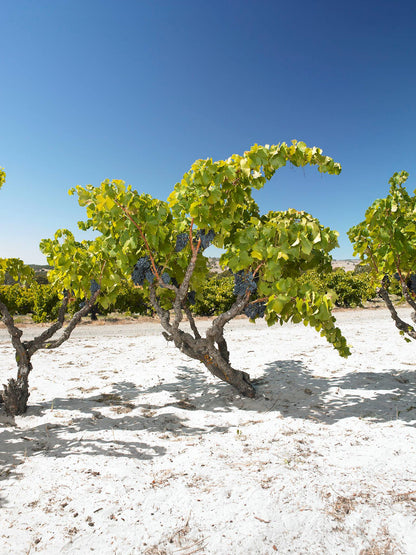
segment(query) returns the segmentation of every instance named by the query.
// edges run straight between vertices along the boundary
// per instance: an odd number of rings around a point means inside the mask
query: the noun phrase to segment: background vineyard
[[[18,284],[11,284],[0,286],[0,295],[9,308],[12,315],[30,315],[35,323],[48,322],[56,318],[60,303],[59,292],[48,283],[47,274],[50,267],[33,265],[37,282],[29,287],[22,287]],[[358,266],[349,260],[343,264],[338,260],[332,273],[323,275],[313,271],[307,272],[299,279],[303,281],[311,281],[320,292],[333,291],[337,296],[336,305],[340,307],[351,308],[362,306],[367,301],[375,298],[376,294],[375,288],[366,269]],[[210,316],[220,314],[229,309],[235,300],[235,296],[233,292],[234,279],[229,271],[222,272],[217,259],[210,259],[211,273],[193,307],[193,312],[199,316]],[[98,307],[98,315],[105,316],[111,313],[118,313],[126,315],[152,316],[152,310],[140,288],[135,287],[127,281],[121,289],[116,301],[106,308]],[[79,307],[83,299],[74,299],[69,308],[69,314],[73,314]],[[400,295],[400,286],[393,282],[394,294]],[[345,270],[342,265],[348,268],[354,268],[354,270]]]

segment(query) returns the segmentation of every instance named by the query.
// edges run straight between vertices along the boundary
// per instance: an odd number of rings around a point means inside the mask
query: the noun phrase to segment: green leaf
[[[263,260],[263,256],[259,251],[255,250],[254,249],[251,253],[251,256],[256,259],[261,260]]]
[[[312,249],[312,244],[305,235],[301,235],[300,239],[301,243],[302,252],[303,252],[307,255],[309,255],[311,253]]]
[[[278,314],[281,314],[289,299],[286,295],[280,294],[279,294],[271,300],[271,303],[269,300],[268,308],[269,308]]]

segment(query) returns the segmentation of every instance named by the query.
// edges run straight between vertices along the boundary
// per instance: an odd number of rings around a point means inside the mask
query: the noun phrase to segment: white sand
[[[0,554],[54,553],[151,554],[359,554],[416,553],[416,343],[406,343],[398,334],[385,309],[339,312],[336,317],[354,352],[345,361],[313,330],[302,325],[267,328],[262,322],[251,326],[245,319],[230,323],[227,331],[233,367],[248,371],[257,381],[258,399],[241,398],[228,386],[209,376],[201,365],[183,355],[161,336],[158,324],[83,326],[59,349],[34,355],[28,414],[13,421],[0,411]],[[0,384],[15,375],[14,355],[4,328],[0,332]]]

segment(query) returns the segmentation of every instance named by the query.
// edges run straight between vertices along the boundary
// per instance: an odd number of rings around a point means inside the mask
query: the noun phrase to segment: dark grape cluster
[[[207,231],[207,233],[205,229],[197,230],[196,235],[193,239],[193,243],[196,245],[199,239],[201,240],[200,246],[202,250],[207,249],[212,242],[215,236],[215,232],[211,229]],[[189,239],[189,233],[181,233],[177,235],[175,247],[175,251],[178,252],[182,251],[188,243]]]
[[[416,274],[411,274],[408,279],[408,281],[407,285],[409,290],[415,293],[416,293]]]
[[[194,291],[189,291],[186,297],[187,303],[191,306],[195,304],[196,300],[196,292]]]
[[[187,244],[189,240],[189,234],[185,233],[179,233],[176,239],[175,252],[179,252],[183,250]]]
[[[234,286],[234,294],[238,296],[243,296],[248,290],[251,293],[255,292],[257,288],[257,284],[251,272],[239,271],[234,276],[235,285]]]
[[[151,270],[151,263],[149,257],[145,256],[140,258],[135,265],[131,275],[133,283],[136,285],[142,286],[146,278],[151,284],[154,278],[153,274]]]
[[[410,275],[407,280],[407,282],[406,284],[409,290],[415,293],[416,293],[416,274],[410,274]],[[400,280],[400,276],[399,273],[395,273],[393,276],[395,279],[399,281]]]
[[[265,302],[261,301],[262,302],[258,302],[247,305],[247,306],[244,310],[244,314],[251,319],[254,319],[258,317],[263,318],[265,313],[266,306]]]
[[[385,274],[382,279],[382,284],[384,288],[388,289],[390,285],[390,279],[388,275],[386,274]]]
[[[131,275],[133,282],[136,285],[142,286],[146,279],[150,283],[154,283],[154,275],[151,268],[151,263],[150,258],[146,256],[139,259],[134,267],[133,271]],[[161,278],[161,280],[164,284],[168,284],[172,282],[170,275],[166,272],[164,272],[160,275],[162,268],[158,265],[157,270]]]
[[[167,272],[163,272],[161,276],[161,279],[164,284],[169,284],[171,282],[171,278],[169,274]]]
[[[200,238],[201,242],[200,244],[202,249],[203,250],[209,247],[209,246],[215,238],[215,234],[214,230],[211,229],[206,232],[206,230],[205,229],[201,229],[197,231],[194,241],[196,244]]]
[[[98,283],[93,279],[91,279],[90,286],[90,291],[92,296],[95,293],[100,290],[100,287]]]

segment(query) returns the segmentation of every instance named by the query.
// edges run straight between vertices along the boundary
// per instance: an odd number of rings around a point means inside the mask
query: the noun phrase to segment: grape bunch
[[[409,290],[415,293],[416,293],[416,274],[412,273],[408,278],[406,284]],[[395,273],[393,276],[395,279],[399,281],[400,280],[400,276],[399,273]]]
[[[196,245],[199,239],[201,240],[200,246],[201,244],[201,249],[203,250],[209,247],[209,246],[212,242],[215,236],[215,232],[211,229],[206,232],[205,229],[201,229],[197,231],[196,236],[194,239],[194,242]]]
[[[90,286],[90,291],[92,296],[95,293],[100,290],[100,287],[98,283],[93,279],[91,279]]]
[[[408,289],[413,292],[416,293],[416,274],[412,274],[409,276],[408,283]]]
[[[251,319],[255,319],[258,317],[263,318],[265,313],[266,306],[265,302],[261,301],[262,302],[258,302],[247,305],[245,309],[244,310],[244,314]]]
[[[151,284],[154,278],[153,274],[151,270],[151,263],[149,257],[145,256],[140,258],[137,262],[134,267],[131,275],[133,283],[136,285],[142,286],[146,278]]]
[[[145,280],[149,281],[149,283],[153,283],[155,277],[152,271],[151,262],[148,256],[146,256],[139,259],[134,267],[133,271],[131,275],[133,282],[136,285],[142,286]],[[158,273],[161,277],[161,281],[165,284],[171,283],[171,279],[170,275],[166,272],[164,272],[161,275],[162,267],[158,266],[157,269]]]
[[[238,296],[244,296],[248,290],[251,294],[256,291],[257,287],[256,281],[255,281],[251,272],[240,271],[233,275],[235,284],[234,287],[234,294]]]
[[[187,244],[189,239],[189,234],[185,233],[179,233],[176,239],[175,252],[179,252],[183,250]]]
[[[169,274],[167,272],[163,272],[161,276],[161,279],[164,284],[169,284],[171,282],[171,278]]]
[[[388,289],[390,285],[390,279],[388,275],[386,273],[382,279],[382,286],[386,289]]]
[[[192,290],[187,293],[186,299],[189,305],[191,306],[195,304],[196,300],[196,292]]]

